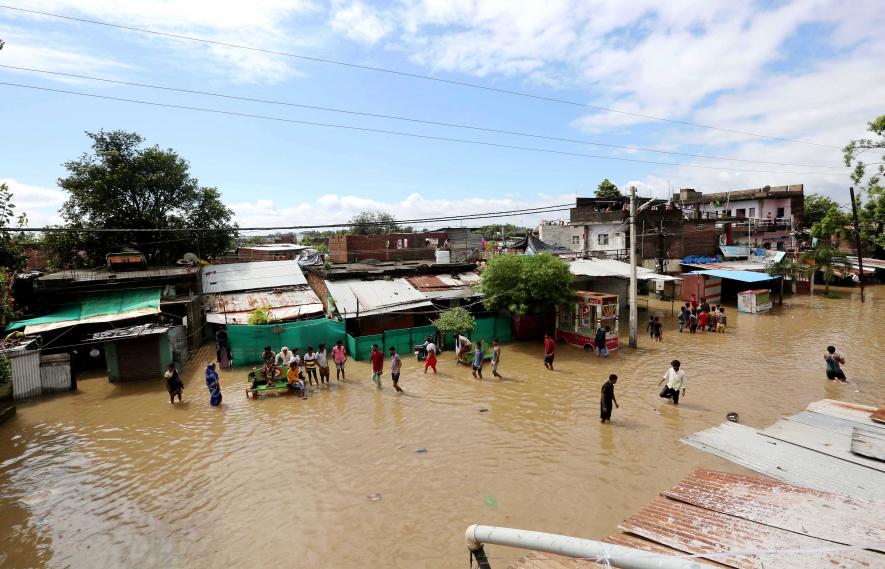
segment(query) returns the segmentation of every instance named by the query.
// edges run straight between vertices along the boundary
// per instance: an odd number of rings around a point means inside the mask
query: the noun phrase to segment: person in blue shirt
[[[482,379],[482,369],[484,362],[484,354],[482,346],[482,340],[476,342],[476,346],[474,358],[472,368],[473,377],[475,378]]]

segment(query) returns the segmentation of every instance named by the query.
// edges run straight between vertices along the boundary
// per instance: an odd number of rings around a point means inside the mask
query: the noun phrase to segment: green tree
[[[4,229],[0,233],[0,266],[14,272],[24,267],[25,261],[22,245],[24,238],[22,234],[8,231],[16,220],[19,227],[25,225],[27,218],[25,214],[16,214],[15,206],[12,202],[13,196],[7,184],[3,183],[0,187],[0,229]]]
[[[829,240],[832,235],[843,239],[846,235],[846,226],[851,224],[851,218],[848,213],[841,210],[837,206],[828,210],[820,220],[811,228],[811,234],[819,239],[824,239]]]
[[[475,318],[465,308],[458,307],[445,310],[441,313],[439,318],[432,323],[441,333],[466,334],[472,331],[475,325]]]
[[[396,232],[401,230],[400,225],[391,214],[380,211],[364,211],[350,219],[348,223],[350,226],[350,233],[354,235],[372,235]]]
[[[799,277],[803,277],[807,274],[806,265],[800,263],[795,259],[784,256],[780,261],[766,264],[766,272],[770,275],[780,277],[780,291],[779,304],[783,304],[784,281],[788,278],[795,283]]]
[[[882,180],[885,173],[885,152],[879,154],[885,147],[885,114],[868,123],[868,131],[876,135],[875,137],[852,140],[844,149],[844,164],[851,169],[851,178],[859,192],[858,197],[861,203],[858,214],[862,244],[868,247],[875,247],[880,254],[885,247],[885,189],[882,185]],[[877,160],[871,163],[864,162],[863,158]]]
[[[816,272],[821,271],[825,284],[825,295],[829,295],[830,291],[829,288],[838,273],[843,276],[848,275],[852,267],[851,263],[845,255],[834,251],[827,242],[821,242],[815,249],[807,252],[804,256],[805,263],[810,267],[810,291],[813,295],[813,282]]]
[[[817,194],[809,194],[804,201],[803,222],[810,227],[821,221],[828,211],[832,209],[839,209],[838,203],[831,198]]]
[[[617,186],[606,178],[598,186],[595,194],[597,198],[604,199],[612,199],[622,197],[622,195]]]
[[[501,255],[491,258],[482,273],[480,289],[484,297],[483,303],[488,310],[506,309],[515,314],[540,313],[552,307],[560,305],[573,299],[575,294],[571,289],[572,276],[567,263],[558,257],[545,253],[538,255],[527,256],[511,254]]]
[[[92,151],[64,164],[69,175],[58,180],[58,185],[70,195],[60,212],[68,230],[121,229],[130,231],[101,233],[87,232],[48,233],[46,240],[50,255],[57,263],[97,265],[102,264],[106,254],[127,246],[134,247],[143,252],[151,263],[172,263],[188,250],[205,257],[223,253],[233,245],[237,227],[232,222],[233,212],[222,203],[219,191],[215,188],[200,186],[197,179],[191,176],[188,162],[172,150],[143,146],[145,139],[137,133],[117,130],[86,133],[92,141]],[[217,231],[194,231],[195,228],[213,228]]]

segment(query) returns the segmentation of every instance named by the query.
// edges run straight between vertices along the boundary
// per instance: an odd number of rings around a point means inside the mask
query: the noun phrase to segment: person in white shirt
[[[684,386],[685,372],[680,369],[680,362],[677,360],[673,360],[670,367],[659,383],[660,387],[666,380],[666,387],[661,391],[660,396],[662,398],[672,399],[674,404],[678,405],[681,389],[681,395],[684,396],[685,392]]]
[[[276,365],[288,368],[292,358],[292,354],[287,346],[283,346],[280,351],[275,357],[275,361]]]
[[[424,369],[424,374],[427,373],[428,368],[432,369],[435,375],[437,372],[436,366],[437,362],[437,346],[433,343],[432,337],[428,337],[424,344],[426,355]]]

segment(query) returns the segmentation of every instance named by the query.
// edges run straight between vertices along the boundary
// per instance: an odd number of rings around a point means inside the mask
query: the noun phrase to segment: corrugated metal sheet
[[[17,349],[9,351],[4,354],[12,362],[12,372],[13,394],[15,400],[22,399],[38,396],[42,393],[42,386],[40,374],[40,350],[31,350]]]
[[[836,492],[871,500],[885,500],[885,479],[882,472],[762,435],[752,428],[741,424],[727,422],[716,427],[682,438],[683,442],[784,482],[806,486],[818,490]]]
[[[851,449],[851,433],[834,432],[792,421],[782,420],[760,431],[763,435],[812,450],[850,462],[881,471],[885,474],[885,463],[852,454]],[[885,433],[885,428],[875,429]],[[881,483],[885,484],[885,475]]]
[[[796,422],[847,435],[850,435],[852,430],[857,424],[855,422],[808,411],[804,411],[797,414],[785,417],[784,420]]]
[[[478,296],[479,292],[474,288],[480,281],[480,277],[477,273],[468,272],[455,275],[426,275],[406,277],[407,281],[427,298],[441,300],[460,299]]]
[[[283,261],[263,261],[214,265],[206,265],[201,268],[202,290],[204,294],[250,290],[256,290],[306,285],[307,281],[296,259]]]
[[[394,312],[432,306],[431,302],[420,292],[410,285],[406,279],[402,278],[398,279],[365,281],[355,279],[338,281],[326,281],[329,293],[335,301],[336,306],[340,314],[345,318],[353,318],[357,316],[357,307],[360,316],[366,316],[388,312]]]
[[[850,449],[853,454],[881,461],[885,461],[885,431],[870,429],[863,427],[857,427],[852,430]]]
[[[229,293],[203,296],[205,300],[207,322],[222,324],[247,324],[249,316],[254,309],[261,307],[270,307],[270,313],[272,318],[279,321],[295,319],[301,317],[322,314],[324,310],[320,300],[313,290],[307,287],[291,290],[243,292]]]
[[[580,259],[569,263],[571,273],[575,275],[594,277],[609,277],[630,278],[630,264],[609,259]],[[649,269],[642,267],[637,267],[637,278],[640,280],[647,280],[651,279],[672,281],[681,280],[681,279],[668,275],[659,274]]]
[[[782,549],[810,549],[834,547],[835,543],[708,510],[680,502],[658,497],[640,512],[624,521],[619,527],[626,532],[653,540],[673,548],[699,555],[724,554],[713,558],[722,563],[740,569],[807,569],[811,567],[826,567],[834,569],[850,569],[881,566],[885,558],[879,553],[861,550],[841,552],[812,552],[757,555],[751,554],[728,554],[728,552],[752,550],[767,551]]]
[[[70,355],[65,353],[59,354],[44,355],[40,356],[40,370],[41,386],[43,393],[49,393],[67,391],[71,391],[71,370]]]
[[[663,494],[667,497],[706,509],[817,538],[850,545],[864,545],[885,542],[885,518],[882,513],[885,506],[882,502],[863,500],[840,494],[819,491],[757,476],[747,476],[699,469],[679,482],[676,486]]]
[[[827,399],[809,403],[807,410],[821,414],[844,419],[868,426],[879,428],[885,428],[881,425],[872,420],[871,416],[878,411],[878,408],[869,406]]]

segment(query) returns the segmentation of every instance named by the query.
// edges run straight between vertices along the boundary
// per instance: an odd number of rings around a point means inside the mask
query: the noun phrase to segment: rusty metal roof
[[[442,300],[466,298],[479,295],[478,291],[473,287],[480,282],[480,276],[472,271],[453,275],[442,274],[438,275],[422,275],[405,277],[409,283],[428,298]]]
[[[322,314],[324,310],[321,301],[311,289],[305,287],[294,289],[271,291],[237,292],[204,296],[207,322],[222,324],[247,324],[249,316],[257,307],[269,307],[269,312],[272,319],[280,321],[296,319],[302,317]]]

